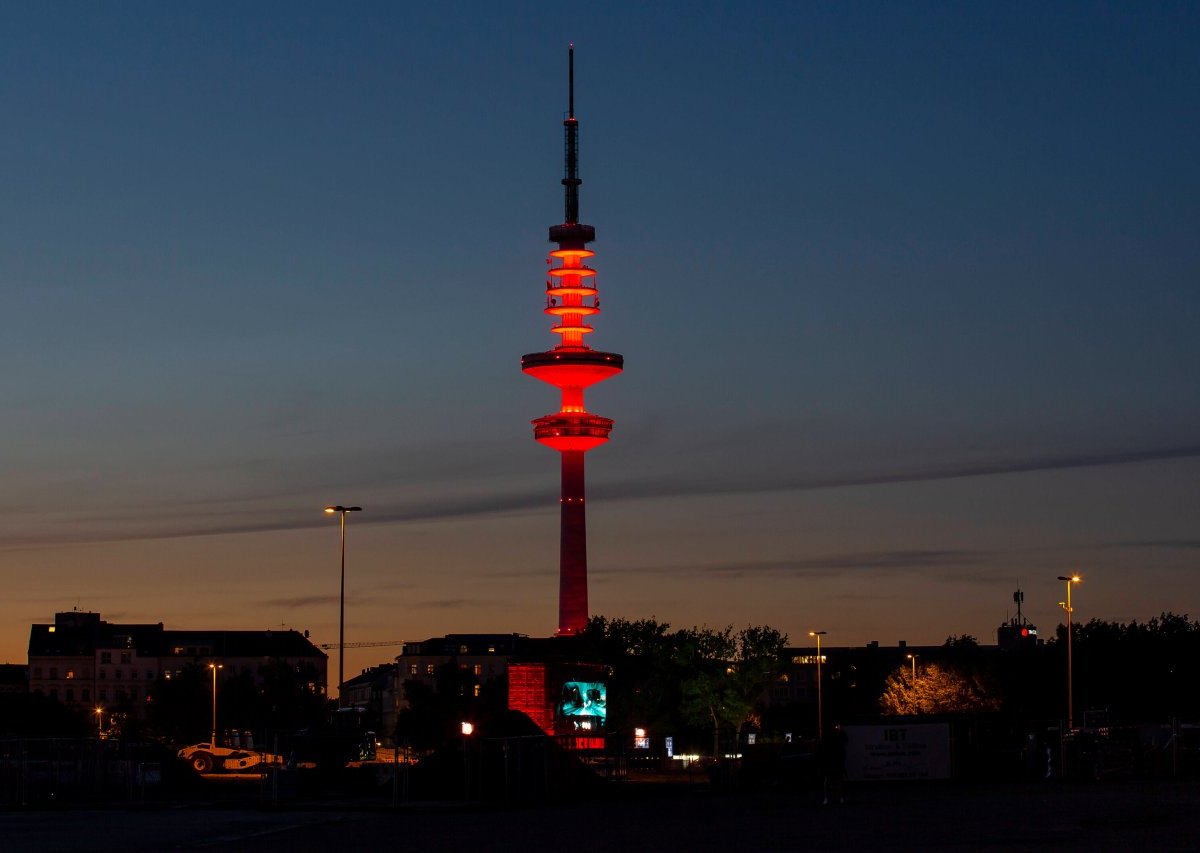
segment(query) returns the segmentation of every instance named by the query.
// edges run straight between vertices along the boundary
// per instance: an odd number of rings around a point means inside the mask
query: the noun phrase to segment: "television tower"
[[[573,44],[569,48],[569,110],[563,123],[565,134],[565,221],[549,228],[549,240],[559,247],[549,253],[545,314],[559,319],[551,330],[561,341],[548,351],[521,356],[522,372],[561,389],[561,410],[532,420],[536,440],[561,454],[560,586],[558,635],[575,635],[585,628],[588,616],[584,453],[608,441],[613,420],[587,412],[584,403],[584,390],[623,371],[622,355],[594,350],[584,340],[594,330],[584,319],[600,312],[595,270],[583,262],[596,254],[585,246],[595,239],[595,228],[579,222],[578,122],[574,114]]]

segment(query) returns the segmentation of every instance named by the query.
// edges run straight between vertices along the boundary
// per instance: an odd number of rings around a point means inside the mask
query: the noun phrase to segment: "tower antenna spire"
[[[574,81],[573,58],[574,47],[572,42],[569,46],[569,104],[568,117],[564,120],[565,144],[565,176],[562,181],[565,194],[565,225],[576,225],[579,221],[579,201],[578,188],[582,182],[578,176],[578,123],[574,114]]]

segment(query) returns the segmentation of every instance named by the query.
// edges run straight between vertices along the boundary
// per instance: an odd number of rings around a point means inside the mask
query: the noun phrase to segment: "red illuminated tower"
[[[595,254],[585,246],[596,238],[594,227],[578,222],[578,123],[573,110],[573,44],[569,50],[569,111],[565,121],[565,222],[549,228],[549,239],[559,247],[550,252],[545,313],[559,319],[550,330],[561,339],[551,350],[522,356],[522,371],[561,390],[561,410],[532,421],[535,440],[561,453],[561,514],[559,635],[577,634],[585,628],[588,617],[584,453],[607,441],[614,421],[588,412],[584,404],[584,389],[623,371],[623,356],[591,349],[584,337],[594,330],[584,319],[600,312],[594,269],[583,262]]]

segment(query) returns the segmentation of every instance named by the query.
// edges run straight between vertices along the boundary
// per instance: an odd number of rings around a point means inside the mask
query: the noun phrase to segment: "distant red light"
[[[1021,635],[1024,636],[1028,636],[1029,632],[1027,628],[1022,628],[1021,631]]]

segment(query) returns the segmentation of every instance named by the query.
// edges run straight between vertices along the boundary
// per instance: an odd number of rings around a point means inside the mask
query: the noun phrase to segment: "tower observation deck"
[[[595,329],[586,321],[601,312],[595,269],[585,263],[596,254],[586,246],[595,239],[595,228],[579,222],[578,123],[574,113],[573,45],[569,49],[569,111],[563,123],[565,135],[565,222],[549,228],[549,240],[558,247],[550,252],[544,313],[557,320],[550,330],[560,341],[548,351],[523,355],[521,362],[522,371],[561,390],[561,409],[533,420],[534,439],[561,454],[560,585],[558,635],[577,634],[585,628],[588,618],[584,453],[608,441],[613,421],[585,410],[584,389],[619,374],[623,368],[622,355],[594,350],[584,341]]]

